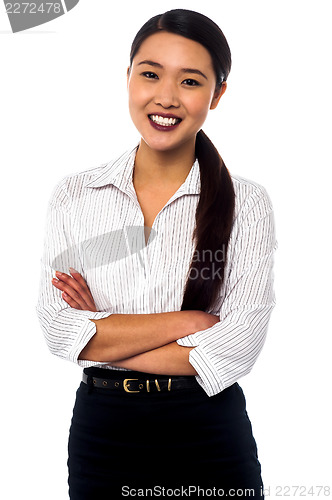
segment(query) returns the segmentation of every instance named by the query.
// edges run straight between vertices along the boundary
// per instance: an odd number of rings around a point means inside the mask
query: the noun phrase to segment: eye
[[[200,86],[200,83],[197,81],[193,79],[187,79],[182,82],[183,83],[189,86]]]
[[[141,73],[141,75],[149,79],[157,79],[158,77],[155,73],[147,71],[148,72],[145,72]]]

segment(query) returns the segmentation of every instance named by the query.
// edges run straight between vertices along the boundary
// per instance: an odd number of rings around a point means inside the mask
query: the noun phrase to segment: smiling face
[[[209,53],[205,47],[194,41],[178,35],[163,31],[152,35],[145,39],[135,56],[128,74],[129,111],[134,124],[145,142],[150,148],[159,151],[169,151],[191,143],[194,148],[196,134],[201,128],[207,116],[209,109],[214,109],[217,105],[221,96],[226,89],[226,82],[216,91],[216,78],[211,57]]]

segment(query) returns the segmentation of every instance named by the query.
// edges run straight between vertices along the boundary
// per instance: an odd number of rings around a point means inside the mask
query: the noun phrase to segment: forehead
[[[163,66],[174,67],[196,67],[200,69],[204,68],[207,71],[213,71],[213,66],[212,59],[208,51],[204,46],[197,42],[179,35],[163,31],[163,32],[153,34],[144,40],[134,58],[133,62],[138,63],[142,60],[149,60],[160,63]]]

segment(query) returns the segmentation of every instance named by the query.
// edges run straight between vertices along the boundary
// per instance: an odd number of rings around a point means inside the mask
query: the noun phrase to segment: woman
[[[173,491],[174,495],[203,496],[199,488],[207,487],[231,491],[230,496],[243,498],[245,489],[251,489],[251,498],[263,498],[261,469],[242,390],[237,381],[250,371],[264,343],[270,314],[275,304],[272,267],[275,242],[272,206],[265,189],[252,181],[230,175],[216,149],[201,129],[209,110],[215,109],[226,89],[231,63],[230,49],[220,28],[207,17],[192,11],[177,9],[152,18],[139,30],[132,44],[128,74],[129,109],[133,121],[141,136],[139,145],[116,160],[102,166],[65,177],[56,187],[50,202],[39,299],[37,310],[51,353],[83,366],[83,379],[77,391],[69,438],[69,493],[71,499],[95,499],[98,493],[118,497],[134,493],[127,488],[149,488],[156,497],[162,487],[192,489]]]

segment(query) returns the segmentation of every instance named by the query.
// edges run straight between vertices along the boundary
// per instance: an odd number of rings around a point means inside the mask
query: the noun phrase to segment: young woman
[[[201,129],[209,111],[215,109],[226,89],[231,63],[230,48],[220,28],[207,17],[192,11],[177,9],[152,18],[139,30],[132,44],[128,74],[129,109],[133,121],[141,136],[139,144],[119,158],[97,168],[67,176],[56,186],[49,205],[39,299],[37,311],[51,353],[83,366],[83,379],[77,391],[69,437],[69,493],[72,500],[121,497],[130,493],[129,488],[150,488],[157,497],[161,487],[192,489],[173,491],[173,495],[202,496],[199,488],[214,487],[236,498],[243,498],[245,489],[251,489],[251,498],[263,498],[260,464],[243,393],[237,381],[251,370],[263,346],[270,315],[275,303],[273,288],[273,254],[276,247],[272,206],[265,189],[257,183],[230,174],[214,146]]]

